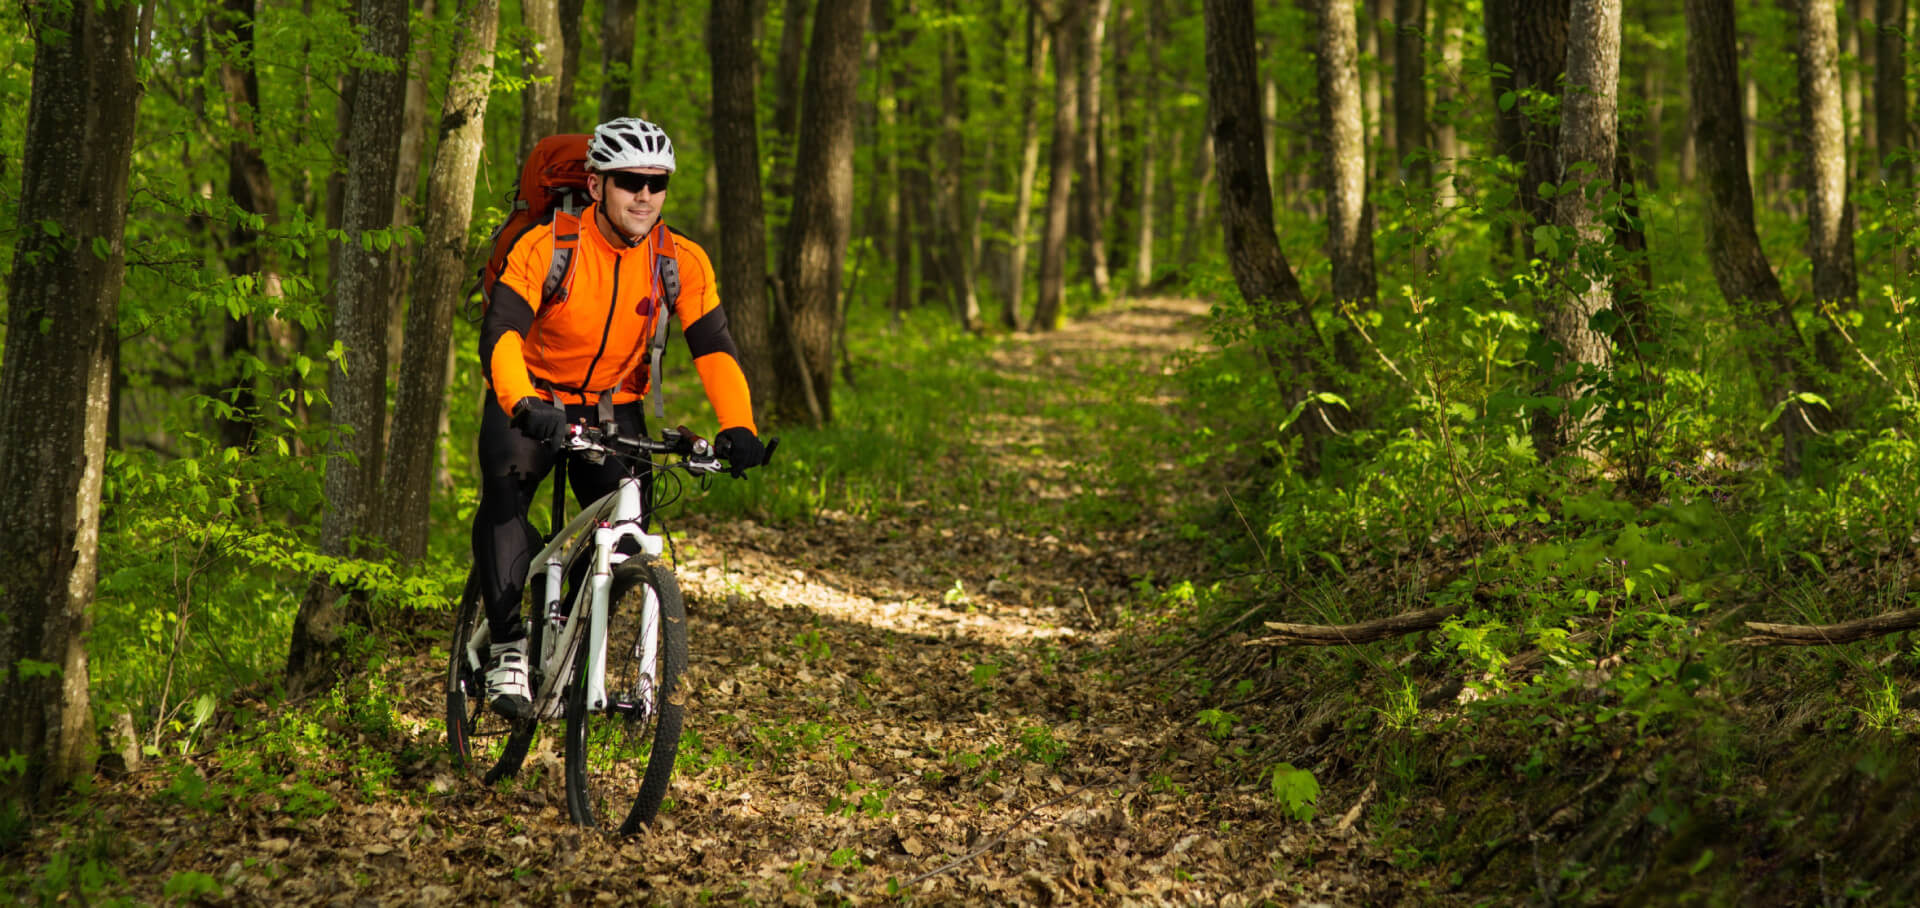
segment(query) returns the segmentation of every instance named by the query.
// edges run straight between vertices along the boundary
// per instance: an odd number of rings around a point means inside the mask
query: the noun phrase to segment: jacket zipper
[[[601,342],[584,375],[581,384],[584,391],[593,392],[600,390],[586,387],[591,381],[598,363],[605,351],[618,301],[619,283],[624,257],[616,255],[615,264],[615,272],[608,304],[607,317],[603,329]]]

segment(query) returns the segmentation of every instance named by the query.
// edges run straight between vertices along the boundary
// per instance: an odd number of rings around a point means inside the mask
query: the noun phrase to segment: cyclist
[[[588,144],[588,190],[593,203],[580,214],[578,238],[563,291],[541,304],[556,239],[552,221],[531,228],[514,244],[488,302],[480,339],[480,356],[492,395],[483,406],[478,450],[483,485],[471,538],[492,641],[487,678],[489,704],[496,713],[515,719],[532,717],[524,624],[520,621],[522,580],[541,541],[527,516],[537,486],[552,468],[569,422],[616,423],[624,436],[644,435],[643,401],[650,382],[644,354],[667,304],[677,319],[721,428],[715,442],[737,476],[764,460],[764,448],[756,434],[749,392],[718,298],[712,265],[702,247],[665,225],[659,216],[676,162],[671,140],[659,126],[635,117],[600,123]],[[575,499],[584,505],[615,489],[623,475],[619,464],[574,461],[568,472]],[[655,256],[669,256],[676,262],[681,289],[677,299],[661,302]]]

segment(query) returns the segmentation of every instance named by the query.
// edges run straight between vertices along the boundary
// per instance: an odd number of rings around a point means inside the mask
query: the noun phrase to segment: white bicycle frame
[[[605,683],[608,611],[612,569],[630,557],[617,551],[620,540],[634,539],[646,557],[658,557],[664,549],[664,538],[644,531],[640,480],[629,476],[614,490],[586,507],[532,559],[525,582],[545,573],[545,599],[534,619],[546,623],[540,635],[542,652],[537,654],[543,681],[534,698],[537,719],[559,718],[565,710],[562,695],[572,675],[571,666],[582,622],[568,618],[588,617],[587,705],[591,711],[604,711],[608,704]],[[660,606],[653,587],[645,587],[639,646],[640,679],[634,702],[642,710],[652,710],[652,687],[656,676]],[[571,610],[559,608],[568,554],[588,531],[592,531],[592,565],[585,585],[574,592]],[[483,633],[470,636],[467,659],[478,670],[484,670],[487,659],[488,636]],[[593,451],[591,443],[576,440],[568,446],[570,451]]]

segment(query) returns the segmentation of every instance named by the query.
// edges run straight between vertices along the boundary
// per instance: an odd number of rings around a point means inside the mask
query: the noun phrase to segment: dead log
[[[1266,622],[1265,626],[1275,634],[1247,641],[1244,645],[1291,646],[1319,646],[1356,645],[1400,637],[1436,628],[1448,619],[1462,614],[1473,604],[1472,600],[1350,625],[1319,625]]]
[[[1908,609],[1863,619],[1826,625],[1804,625],[1744,622],[1753,635],[1733,640],[1734,645],[1753,646],[1809,646],[1845,644],[1884,636],[1920,627],[1920,609]]]

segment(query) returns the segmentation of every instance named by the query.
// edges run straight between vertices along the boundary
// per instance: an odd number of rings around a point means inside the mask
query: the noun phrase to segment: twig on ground
[[[1276,634],[1247,641],[1243,645],[1287,646],[1296,645],[1327,646],[1364,644],[1404,636],[1438,627],[1448,619],[1463,614],[1472,602],[1461,602],[1453,604],[1350,625],[1318,625],[1266,622],[1265,626]]]
[[[1731,641],[1734,645],[1751,646],[1809,646],[1845,644],[1884,636],[1920,627],[1920,609],[1909,609],[1867,618],[1827,625],[1801,625],[1755,622],[1744,622],[1753,635]]]

